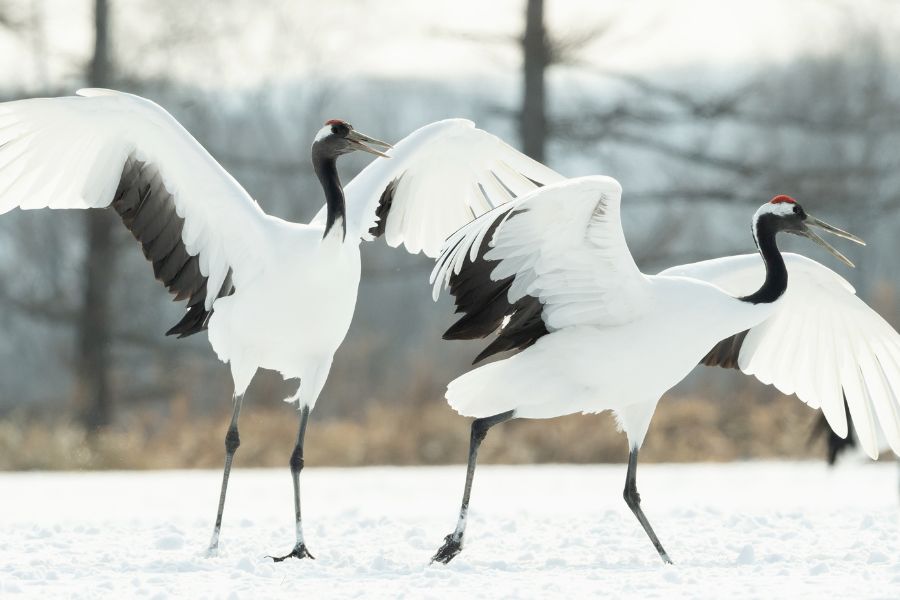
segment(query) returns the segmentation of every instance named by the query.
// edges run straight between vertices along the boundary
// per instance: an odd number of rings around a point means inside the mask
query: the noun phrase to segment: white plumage
[[[496,173],[511,190],[534,189],[533,180],[558,176],[467,121],[456,119],[429,124],[404,138],[390,154],[393,160],[376,160],[346,186],[347,244],[334,244],[331,255],[318,254],[325,222],[325,207],[309,225],[292,223],[267,215],[247,193],[171,115],[150,100],[109,90],[83,89],[77,97],[34,99],[0,104],[0,213],[15,209],[108,207],[129,155],[156,166],[184,224],[182,239],[190,255],[197,255],[209,289],[219,289],[230,267],[237,292],[226,300],[207,295],[206,309],[223,302],[236,317],[228,323],[217,315],[210,321],[210,338],[221,359],[232,362],[237,395],[242,395],[257,367],[279,370],[288,379],[310,372],[297,357],[331,355],[343,339],[352,316],[359,274],[358,243],[375,223],[379,197],[390,182],[402,175],[387,224],[386,242],[435,257],[447,235],[509,197],[496,191]],[[296,306],[295,302],[322,302],[323,296],[338,301],[328,315],[315,315],[318,306]],[[296,314],[294,325],[272,330],[267,321],[284,314]],[[283,306],[277,306],[277,299],[292,299]],[[261,310],[270,301],[277,310]],[[255,346],[268,349],[257,354]],[[265,333],[255,333],[258,324]]]
[[[512,417],[547,418],[579,412],[614,411],[631,447],[625,497],[664,560],[669,559],[641,511],[635,481],[637,455],[659,398],[701,362],[726,366],[735,361],[742,370],[823,410],[834,430],[847,434],[841,394],[844,390],[865,449],[876,456],[875,432],[879,423],[895,451],[900,450],[900,335],[853,294],[854,290],[843,278],[815,261],[796,255],[780,256],[774,238],[780,230],[809,237],[835,251],[808,228],[819,227],[855,241],[862,241],[807,215],[793,199],[781,195],[757,210],[752,227],[762,254],[731,257],[676,267],[648,277],[638,270],[624,240],[619,215],[621,188],[611,177],[585,177],[548,185],[487,213],[462,228],[448,240],[432,274],[435,297],[442,287],[449,287],[463,316],[444,336],[450,339],[484,337],[497,329],[499,337],[476,361],[503,350],[519,349],[520,353],[477,368],[450,382],[445,396],[452,407],[463,415],[475,417],[469,467],[471,476],[478,445],[489,427]],[[465,522],[463,518],[434,558],[446,563],[460,551]],[[469,476],[461,514],[468,510]]]
[[[855,295],[855,290],[843,277],[812,259],[796,254],[784,253],[789,275],[788,287],[773,315],[750,330],[741,347],[737,362],[741,371],[775,387],[784,394],[793,394],[813,408],[821,409],[831,428],[843,438],[848,432],[842,392],[846,397],[861,446],[872,459],[878,457],[880,429],[896,453],[900,445],[900,336],[885,320]],[[712,283],[733,295],[749,294],[765,278],[764,267],[758,255],[748,254],[683,265],[664,270],[659,274],[691,277]]]
[[[580,323],[612,325],[627,322],[640,312],[647,295],[647,279],[639,271],[626,247],[619,217],[620,184],[610,177],[587,177],[562,181],[512,201],[499,209],[501,224],[490,240],[490,249],[483,258],[489,262],[498,262],[490,277],[496,281],[513,276],[514,280],[507,295],[510,304],[527,295],[538,298],[544,308],[544,321],[552,331]],[[490,216],[461,229],[448,239],[445,246],[450,250],[441,256],[432,274],[433,296],[437,299],[442,283],[447,284],[452,273],[459,273],[465,255],[474,259],[487,232],[496,220]]]
[[[659,387],[647,379],[655,375],[649,339],[632,337],[638,331],[659,340],[664,353],[688,354],[680,343],[699,339],[699,356],[687,363],[692,368],[717,341],[750,328],[739,355],[740,369],[787,394],[796,394],[813,408],[821,408],[838,434],[847,435],[840,390],[847,390],[852,416],[864,416],[863,444],[869,454],[877,457],[875,422],[883,425],[893,448],[900,450],[900,334],[855,295],[855,290],[843,277],[812,259],[792,253],[784,253],[790,284],[773,306],[733,302],[736,297],[752,294],[765,280],[766,268],[758,253],[734,256],[672,267],[652,277],[641,274],[627,249],[619,220],[620,185],[609,177],[585,177],[543,187],[480,217],[450,236],[432,274],[435,298],[454,274],[459,275],[465,255],[474,259],[487,231],[499,223],[481,260],[494,264],[489,277],[495,282],[514,276],[505,298],[511,306],[527,294],[541,303],[543,323],[550,332],[584,327],[584,350],[593,355],[605,354],[602,364],[634,362],[632,368],[616,377],[629,386]],[[451,383],[448,392],[451,403],[466,396],[463,386],[477,373],[539,353],[556,335],[541,337],[535,345],[506,360],[476,369]],[[518,407],[497,402],[489,392],[465,401],[468,416],[482,417]],[[572,412],[606,410],[623,401],[611,397],[564,401],[585,408],[559,410],[555,416]],[[607,367],[585,365],[585,382],[577,384],[604,389],[612,383],[596,371]],[[541,375],[526,376],[530,367],[539,368],[540,359],[521,367],[524,380],[512,377],[523,391],[541,383]],[[598,346],[594,337],[620,336],[620,344]],[[584,356],[573,337],[566,355]],[[665,344],[677,327],[684,330],[676,344]],[[555,398],[545,398],[546,413],[554,413]],[[622,355],[636,345],[640,351],[629,360]],[[565,360],[556,360],[543,368],[552,372]],[[501,389],[511,382],[497,378],[492,385]],[[524,392],[523,398],[540,397],[540,392]],[[722,301],[729,307],[726,315],[720,314]],[[556,385],[567,377],[550,377]],[[650,323],[658,317],[671,323]],[[629,376],[642,371],[641,378]]]
[[[201,271],[210,278],[209,289],[219,289],[230,265],[236,286],[251,280],[264,268],[268,218],[246,192],[171,115],[149,100],[108,90],[85,89],[78,92],[83,97],[39,98],[0,104],[0,212],[5,213],[14,208],[31,209],[95,208],[108,206],[112,200],[126,160],[132,153],[139,160],[157,165],[162,177],[162,183],[174,198],[177,212],[185,221],[182,239],[186,247],[199,256]],[[207,308],[211,308],[214,296],[207,296]]]
[[[559,176],[466,121],[455,119],[429,124],[404,138],[389,154],[390,159],[376,159],[342,191],[335,166],[336,156],[358,148],[382,155],[362,142],[389,145],[360,134],[343,121],[330,121],[317,133],[313,146],[314,163],[329,204],[310,224],[292,223],[267,215],[247,193],[171,115],[148,99],[107,90],[86,89],[76,97],[25,100],[0,104],[0,213],[16,208],[98,208],[112,205],[139,240],[159,279],[189,307],[184,319],[169,332],[187,336],[209,327],[209,340],[220,359],[230,364],[235,384],[235,408],[227,442],[226,469],[212,549],[216,547],[231,457],[239,444],[237,425],[241,398],[258,368],[270,368],[301,382],[293,398],[303,410],[293,465],[298,547],[302,546],[297,476],[302,466],[302,450],[306,419],[327,378],[333,354],[344,339],[354,311],[360,272],[359,242],[381,227],[388,243],[436,257],[445,237],[475,217],[507,200],[510,189],[522,193]]]

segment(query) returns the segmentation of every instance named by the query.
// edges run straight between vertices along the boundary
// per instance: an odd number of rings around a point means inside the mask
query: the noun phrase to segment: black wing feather
[[[750,330],[745,330],[722,340],[715,345],[700,362],[699,364],[707,366],[718,366],[724,368],[739,369],[738,360],[741,348],[745,338]]]
[[[161,175],[154,165],[137,160],[130,155],[125,163],[112,203],[113,208],[121,218],[123,223],[140,243],[145,257],[152,263],[155,277],[165,285],[176,301],[188,301],[186,314],[166,335],[188,336],[206,329],[211,312],[205,309],[208,277],[202,275],[199,265],[199,258],[188,253],[181,236],[185,220],[177,215],[173,196],[166,190]],[[230,270],[218,293],[217,298],[233,294],[234,290]]]
[[[508,291],[514,279],[514,275],[495,282],[490,276],[497,265],[497,261],[487,260],[484,255],[490,250],[490,243],[498,227],[508,218],[515,218],[515,212],[501,211],[497,215],[485,234],[474,260],[467,254],[458,274],[453,272],[449,279],[449,290],[455,301],[456,312],[464,315],[444,333],[443,339],[475,339],[487,337],[499,328],[498,337],[475,358],[473,365],[500,352],[525,349],[548,332],[541,316],[543,307],[538,299],[532,296],[525,296],[511,304],[508,299]],[[503,322],[508,317],[508,321],[504,327]]]
[[[396,191],[402,176],[391,181],[382,193],[379,199],[379,203],[376,209],[376,223],[369,230],[369,234],[376,238],[380,237],[384,234],[388,217]]]

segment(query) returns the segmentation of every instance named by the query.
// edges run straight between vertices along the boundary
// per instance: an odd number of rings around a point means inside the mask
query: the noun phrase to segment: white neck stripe
[[[317,142],[332,134],[332,130],[330,125],[325,125],[319,130],[314,139],[314,142]]]

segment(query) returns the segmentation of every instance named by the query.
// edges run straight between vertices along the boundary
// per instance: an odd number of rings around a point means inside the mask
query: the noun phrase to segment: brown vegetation
[[[219,467],[223,459],[223,437],[231,408],[224,403],[215,416],[190,414],[183,399],[171,402],[166,416],[150,410],[134,411],[92,439],[73,421],[54,421],[14,416],[0,423],[0,469],[147,469]],[[642,452],[643,461],[725,461],[739,459],[783,457],[794,458],[823,456],[822,442],[807,443],[816,414],[794,398],[778,397],[765,399],[745,394],[731,400],[715,402],[691,396],[663,398],[653,421]],[[307,466],[408,465],[462,463],[465,459],[468,441],[469,420],[454,414],[442,401],[411,407],[372,406],[360,419],[312,419],[307,439]],[[622,462],[626,456],[626,438],[616,431],[614,418],[608,415],[577,415],[542,421],[517,421],[492,429],[479,458],[485,463],[596,462]],[[296,421],[289,406],[256,406],[248,405],[241,423],[242,444],[235,460],[240,467],[285,467],[295,436]]]

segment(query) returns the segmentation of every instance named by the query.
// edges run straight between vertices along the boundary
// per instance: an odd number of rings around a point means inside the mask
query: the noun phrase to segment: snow
[[[900,534],[896,464],[847,464],[830,471],[819,463],[753,463],[639,466],[638,482],[646,512],[676,565],[664,566],[622,499],[625,466],[481,466],[476,476],[464,551],[449,565],[429,565],[428,560],[455,524],[465,467],[330,469],[307,468],[302,475],[305,535],[316,561],[272,563],[265,555],[289,552],[293,541],[290,474],[287,469],[233,471],[218,558],[205,558],[221,475],[213,471],[0,474],[0,597],[172,598],[521,597],[792,597],[890,598],[900,596]]]

